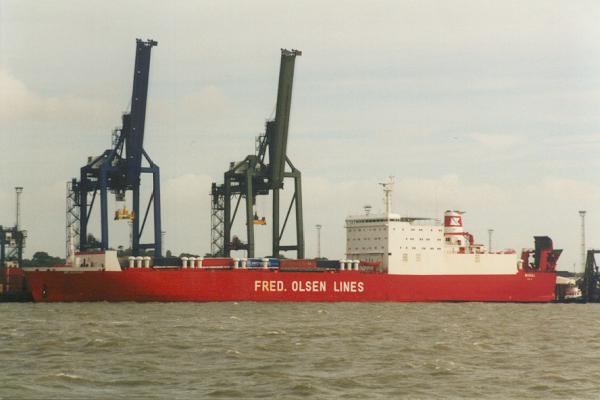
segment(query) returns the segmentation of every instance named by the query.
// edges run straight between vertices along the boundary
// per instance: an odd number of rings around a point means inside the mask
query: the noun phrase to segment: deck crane
[[[125,201],[125,192],[132,191],[132,211],[125,209],[117,211],[115,219],[130,219],[132,227],[132,255],[139,255],[141,250],[152,249],[155,258],[161,258],[160,179],[158,166],[150,158],[143,145],[151,50],[158,43],[153,40],[145,40],[137,39],[131,106],[130,112],[122,114],[122,126],[113,132],[113,147],[106,150],[98,157],[90,157],[87,164],[80,169],[80,181],[73,179],[70,186],[71,190],[75,192],[76,203],[79,208],[79,249],[84,250],[99,246],[88,241],[88,223],[98,192],[100,196],[100,217],[101,235],[99,245],[101,250],[109,249],[108,210],[108,192],[114,193],[118,201]],[[143,173],[152,174],[153,188],[140,224],[140,189],[141,177]],[[141,244],[140,241],[152,204],[153,208],[154,242]]]
[[[258,138],[256,153],[239,162],[230,164],[229,170],[224,173],[224,184],[213,183],[211,192],[212,198],[211,251],[213,255],[230,256],[231,250],[247,250],[248,257],[254,257],[254,224],[263,225],[267,222],[255,214],[254,209],[256,196],[272,194],[272,256],[278,257],[281,251],[297,251],[297,258],[304,258],[304,244],[301,185],[301,173],[294,166],[287,155],[287,143],[294,71],[296,57],[301,55],[302,51],[282,49],[275,119],[266,121],[265,133]],[[243,243],[236,237],[231,237],[231,231],[242,197],[245,198],[247,242]],[[294,192],[282,226],[280,219],[280,192],[284,186],[284,178],[294,178]],[[282,245],[281,242],[292,208],[295,208],[296,230],[296,244]],[[232,213],[232,200],[237,197],[237,201]],[[286,172],[286,165],[290,168]]]

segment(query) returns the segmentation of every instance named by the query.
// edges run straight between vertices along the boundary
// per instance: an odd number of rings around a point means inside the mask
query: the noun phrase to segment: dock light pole
[[[585,226],[585,221],[586,211],[582,209],[579,213],[581,220],[581,255],[580,253],[581,261],[581,271],[585,271],[586,263],[586,247]]]
[[[317,258],[321,258],[321,231],[322,225],[318,224],[315,226],[317,230]]]
[[[21,215],[21,203],[20,198],[23,191],[23,187],[17,186],[19,187],[15,187],[16,195],[16,222],[15,226],[17,231],[20,229]]]
[[[492,229],[488,229],[488,251],[491,252],[492,250],[492,237],[494,230]]]

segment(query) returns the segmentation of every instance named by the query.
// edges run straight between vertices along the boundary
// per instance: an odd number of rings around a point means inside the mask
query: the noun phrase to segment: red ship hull
[[[519,272],[512,275],[396,275],[358,271],[288,272],[259,269],[126,269],[120,272],[90,271],[77,273],[56,271],[27,271],[27,277],[34,300],[38,302],[126,301],[143,302],[159,302],[188,301],[196,302],[225,301],[356,302],[422,302],[445,301],[520,302],[549,302],[555,299],[556,274],[552,272]]]

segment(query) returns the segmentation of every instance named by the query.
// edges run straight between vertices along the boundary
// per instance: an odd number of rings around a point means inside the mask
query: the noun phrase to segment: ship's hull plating
[[[99,271],[73,272],[47,271],[27,271],[27,278],[36,302],[127,301],[143,302],[158,301],[192,301],[197,302],[220,301],[247,301],[380,302],[482,301],[499,302],[549,302],[555,299],[555,273],[535,273],[519,271],[513,275],[393,275],[355,271],[321,272],[288,272],[244,269],[230,270],[186,269],[127,269],[120,272]]]

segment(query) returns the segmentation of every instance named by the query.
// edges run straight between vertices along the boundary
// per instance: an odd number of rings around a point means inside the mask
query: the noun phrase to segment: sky
[[[493,229],[493,248],[533,247],[533,235],[549,235],[564,252],[558,266],[566,270],[580,269],[581,235],[579,210],[586,210],[586,246],[600,248],[600,29],[600,3],[595,1],[301,1],[57,1],[0,0],[0,225],[15,224],[15,186],[23,186],[22,227],[28,231],[26,257],[39,250],[65,256],[65,182],[78,175],[88,156],[100,154],[111,145],[111,133],[130,104],[135,38],[151,38],[159,42],[152,54],[144,149],[161,168],[162,216],[166,250],[203,254],[210,250],[210,183],[221,182],[230,161],[237,161],[254,152],[255,137],[263,132],[265,121],[274,114],[281,47],[303,50],[303,55],[297,59],[287,155],[302,173],[307,257],[317,255],[316,224],[322,225],[322,254],[334,259],[344,257],[344,219],[369,204],[376,212],[384,207],[379,182],[395,177],[393,209],[402,215],[440,217],[445,209],[464,210],[466,228],[482,243],[487,244],[489,229]],[[128,226],[123,222],[111,224],[111,246],[127,245]],[[257,254],[268,254],[270,227],[257,227]],[[258,199],[257,214],[269,215],[269,200]],[[234,228],[243,238],[243,225]],[[111,210],[121,206],[111,199]],[[96,217],[90,230],[97,231]]]

